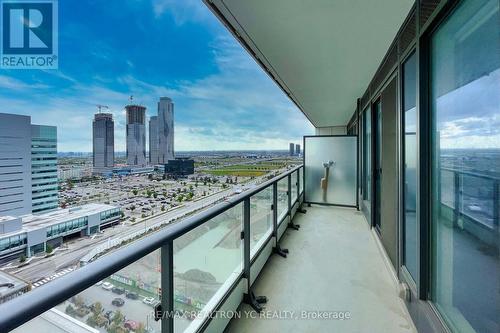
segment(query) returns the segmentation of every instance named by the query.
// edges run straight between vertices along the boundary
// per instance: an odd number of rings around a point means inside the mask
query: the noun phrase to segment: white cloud
[[[96,110],[96,104],[108,105],[115,118],[115,151],[125,151],[125,118],[124,109],[130,95],[134,95],[134,101],[147,107],[149,116],[156,114],[156,104],[160,96],[170,96],[175,102],[175,147],[176,151],[193,150],[286,149],[289,142],[300,142],[302,135],[313,133],[313,127],[293,104],[235,41],[226,33],[215,40],[211,46],[217,68],[215,73],[197,80],[172,82],[151,82],[147,79],[125,73],[118,78],[102,77],[97,73],[91,85],[85,85],[60,71],[48,73],[70,83],[69,87],[61,89],[54,95],[51,90],[41,91],[42,86],[35,86],[7,76],[0,76],[0,86],[5,88],[0,94],[0,112],[5,112],[31,115],[34,123],[58,126],[59,151],[91,151],[92,119]],[[8,91],[23,91],[23,98],[15,97]],[[170,5],[171,1],[162,1],[163,6]],[[25,96],[30,96],[32,100],[26,100]]]

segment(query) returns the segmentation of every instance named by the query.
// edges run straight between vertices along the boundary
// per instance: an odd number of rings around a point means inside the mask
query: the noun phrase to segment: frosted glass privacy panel
[[[305,201],[313,203],[319,203],[356,206],[356,186],[357,164],[357,137],[353,136],[333,136],[329,137],[315,136],[310,137],[305,137],[304,147],[305,161]]]

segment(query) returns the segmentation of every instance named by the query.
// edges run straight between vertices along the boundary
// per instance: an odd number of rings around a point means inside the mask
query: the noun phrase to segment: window
[[[371,111],[369,106],[363,113],[363,180],[363,189],[362,187],[363,195],[363,200],[370,201],[371,193]]]
[[[416,55],[412,54],[403,65],[403,88],[404,134],[403,141],[404,157],[403,174],[404,180],[403,184],[404,188],[404,192],[403,196],[404,200],[404,263],[407,269],[416,281],[417,275],[417,216],[416,212],[417,206],[417,169],[418,153],[417,146],[416,125],[417,121],[416,106]]]
[[[430,51],[430,104],[432,131],[431,216],[432,230],[432,299],[443,318],[453,332],[500,332],[500,303],[499,282],[500,272],[498,232],[498,181],[500,174],[500,19],[498,0],[470,0],[461,2],[447,19],[440,25],[431,38]]]

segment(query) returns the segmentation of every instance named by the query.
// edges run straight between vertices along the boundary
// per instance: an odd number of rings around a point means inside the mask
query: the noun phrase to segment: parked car
[[[149,305],[153,305],[155,302],[155,298],[151,297],[145,297],[142,302],[145,304]]]
[[[137,322],[133,320],[126,320],[124,323],[124,327],[129,330],[135,331],[139,326],[138,322]]]
[[[111,321],[113,318],[115,314],[115,312],[110,310],[108,311],[106,311],[104,315],[107,319]]]
[[[102,288],[106,290],[112,290],[114,286],[114,285],[108,282],[104,282],[102,285]]]
[[[137,300],[138,298],[138,294],[134,292],[127,292],[126,294],[126,298],[133,299],[133,300]]]
[[[125,289],[120,287],[113,287],[112,290],[112,292],[116,294],[121,295],[125,293]]]
[[[119,307],[123,306],[125,302],[122,298],[114,298],[112,301],[112,305]]]
[[[100,281],[96,283],[95,286],[99,286],[103,284],[103,283],[104,282]]]

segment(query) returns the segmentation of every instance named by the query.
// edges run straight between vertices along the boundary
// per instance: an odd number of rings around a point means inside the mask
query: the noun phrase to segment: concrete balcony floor
[[[268,260],[254,286],[256,295],[267,295],[268,301],[264,313],[269,315],[280,314],[282,319],[256,318],[243,315],[237,319],[232,319],[225,332],[370,332],[374,333],[405,332],[417,332],[402,300],[398,296],[398,288],[397,283],[379,246],[363,215],[354,209],[312,205],[307,208],[307,214],[297,214],[293,222],[301,225],[300,232],[288,229],[282,239],[281,246],[290,250],[287,260],[275,254]],[[349,311],[351,316],[349,320],[327,319],[315,320],[301,319],[302,311],[327,311],[331,314],[335,311]],[[244,313],[252,308],[243,303],[240,309]],[[289,315],[279,311],[294,311],[294,319]]]

